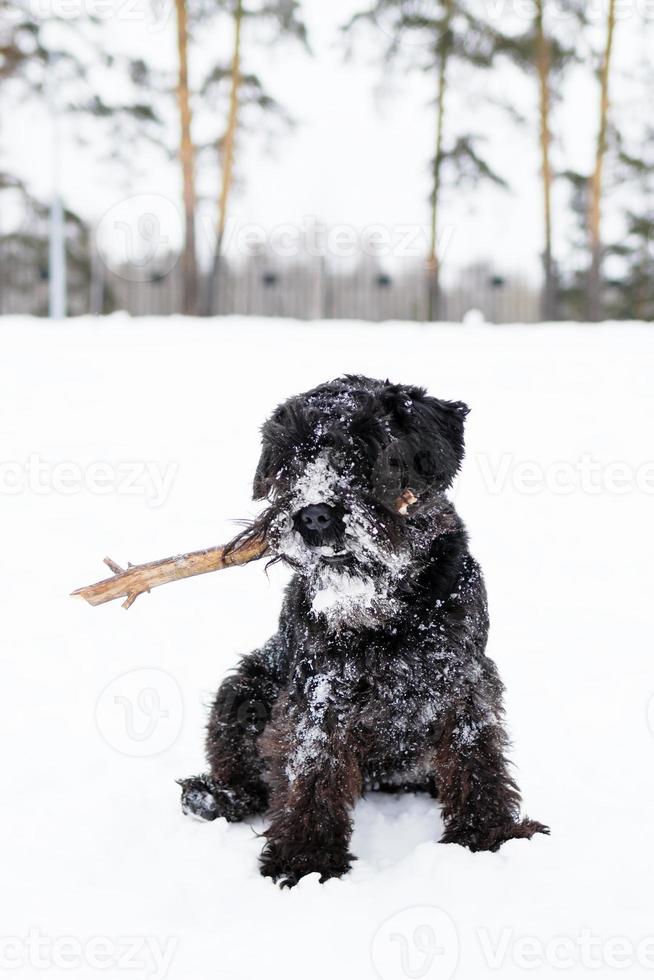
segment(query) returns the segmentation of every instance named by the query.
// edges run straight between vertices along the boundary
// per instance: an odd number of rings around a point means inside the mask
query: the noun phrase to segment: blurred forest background
[[[251,314],[378,319],[460,320],[472,309],[492,321],[654,319],[654,125],[653,4],[638,0],[383,0],[337,5],[326,19],[325,4],[284,0],[136,0],[3,0],[0,39],[0,312],[60,316],[125,309],[134,314]],[[334,162],[361,153],[372,117],[389,146],[368,159],[371,187],[380,188],[378,214],[367,224],[323,218],[323,209],[348,182]],[[284,161],[306,126],[312,133],[312,107],[330,123],[330,153],[307,161],[308,174]],[[328,46],[332,75],[323,75],[320,101],[307,94],[299,115],[274,85],[290,68],[299,95]],[[338,102],[362,105],[362,87],[371,98],[356,146],[356,119],[340,129]],[[257,203],[257,189],[289,211],[289,220],[271,223]],[[312,216],[300,222],[287,203],[307,178],[303,200],[313,199]],[[415,144],[384,115],[390,102],[416,132]],[[522,209],[536,227],[535,236],[521,233]],[[418,206],[397,216],[409,194]],[[337,105],[334,115],[324,116],[329,99]]]

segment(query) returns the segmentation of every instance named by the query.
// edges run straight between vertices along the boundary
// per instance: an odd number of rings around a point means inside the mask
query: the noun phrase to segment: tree
[[[536,60],[539,88],[539,137],[541,153],[541,170],[543,201],[544,235],[544,248],[543,259],[545,282],[543,306],[543,313],[546,320],[554,319],[556,301],[552,246],[552,209],[551,202],[552,180],[551,149],[551,94],[550,83],[552,56],[552,45],[546,33],[545,22],[544,0],[535,0],[535,38]]]
[[[654,144],[654,126],[646,125],[642,138],[634,141],[634,150],[628,150],[621,138],[617,137],[617,159],[615,165],[615,184],[627,193],[622,214],[623,231],[619,240],[603,248],[608,265],[615,267],[615,274],[606,276],[606,312],[610,317],[643,320],[654,320],[654,154],[651,149]]]
[[[101,22],[90,16],[69,19],[56,17],[40,18],[34,15],[31,4],[22,0],[3,0],[3,23],[0,28],[0,79],[3,83],[3,99],[19,104],[25,100],[45,101],[50,110],[53,100],[62,112],[70,112],[104,126],[111,153],[130,142],[130,153],[123,158],[133,160],[134,152],[133,140],[143,138],[155,140],[161,121],[154,107],[155,95],[145,63],[141,60],[117,55],[108,48]],[[134,98],[110,98],[106,93],[108,80],[112,91],[130,92]]]
[[[538,137],[540,161],[543,222],[543,251],[542,255],[544,279],[542,310],[543,318],[550,321],[558,316],[558,274],[553,252],[554,223],[552,201],[552,191],[556,174],[552,159],[553,134],[552,119],[554,109],[560,98],[560,88],[566,69],[576,61],[576,29],[583,21],[583,6],[569,1],[566,9],[568,16],[564,21],[565,39],[554,34],[549,23],[548,15],[549,7],[548,0],[534,0],[532,19],[528,21],[525,29],[516,33],[498,32],[496,39],[496,54],[506,56],[522,70],[536,78],[538,91]]]
[[[183,271],[183,312],[188,315],[197,313],[197,296],[198,284],[195,224],[196,218],[195,151],[191,135],[192,115],[189,85],[188,58],[188,16],[186,0],[175,0],[177,30],[178,74],[176,92],[180,124],[179,154],[182,172],[184,219],[184,239],[182,259]]]
[[[587,223],[589,188],[589,176],[569,169],[558,174],[567,187],[569,196],[568,207],[572,222],[568,237],[570,259],[559,278],[558,287],[558,299],[559,313],[566,319],[584,319],[586,304],[588,237]]]
[[[306,27],[300,17],[300,4],[295,0],[265,0],[257,5],[246,5],[243,0],[226,0],[233,24],[233,45],[229,67],[219,65],[214,67],[203,85],[203,94],[220,91],[227,82],[229,89],[226,129],[217,142],[222,165],[216,224],[216,234],[212,266],[208,282],[207,313],[211,313],[215,307],[230,201],[234,183],[236,149],[243,107],[250,105],[265,113],[273,112],[280,116],[285,115],[277,102],[266,92],[260,79],[255,74],[244,74],[242,67],[244,29],[248,22],[266,23],[272,27],[274,43],[286,37],[296,38],[307,47]]]
[[[234,42],[230,75],[230,86],[229,109],[227,127],[223,141],[222,166],[222,181],[219,199],[215,247],[209,285],[209,312],[211,312],[219,273],[219,264],[222,253],[227,217],[227,211],[232,184],[236,133],[238,122],[239,100],[242,81],[241,68],[241,50],[242,26],[244,13],[242,0],[235,0],[233,16],[234,22]]]
[[[588,206],[588,228],[590,255],[590,265],[587,283],[587,314],[589,320],[599,320],[602,313],[602,243],[601,230],[603,181],[604,166],[607,147],[607,137],[609,125],[610,97],[610,83],[614,37],[616,25],[616,0],[608,0],[606,27],[606,37],[599,70],[599,114],[594,166],[590,184],[590,190]]]
[[[434,77],[435,89],[434,155],[431,162],[430,227],[429,249],[427,259],[429,319],[438,319],[440,306],[440,287],[442,256],[439,252],[439,242],[443,193],[447,188],[462,183],[475,186],[485,179],[503,187],[505,183],[491,168],[479,151],[480,136],[470,133],[453,135],[455,127],[448,124],[448,109],[451,99],[450,73],[456,62],[471,69],[486,69],[491,67],[495,55],[496,33],[489,23],[476,14],[473,4],[463,0],[419,0],[410,3],[405,0],[375,0],[372,8],[356,14],[343,29],[350,32],[363,22],[380,27],[390,40],[386,45],[385,64],[397,61],[404,49],[403,44],[406,35],[425,41],[420,49],[415,42],[408,49],[411,54],[407,67],[420,69]],[[423,58],[415,56],[421,49]]]
[[[128,58],[115,56],[107,49],[100,22],[91,16],[69,19],[57,17],[38,18],[28,0],[5,0],[0,35],[0,78],[4,103],[21,105],[28,100],[46,108],[52,120],[53,135],[51,217],[50,227],[42,242],[50,244],[48,274],[51,296],[51,314],[62,315],[66,308],[66,260],[74,276],[75,255],[70,252],[70,222],[79,229],[81,225],[73,212],[65,208],[57,185],[59,136],[64,113],[74,113],[77,119],[71,136],[81,146],[88,121],[103,126],[105,138],[92,142],[103,145],[113,157],[120,156],[120,148],[130,144],[132,156],[128,163],[132,166],[134,143],[160,123],[152,106],[143,102],[140,88],[133,101],[102,96],[102,81],[114,80],[114,90],[125,92],[126,84],[135,88],[134,63]],[[35,213],[26,187],[21,202],[25,214]],[[19,247],[29,247],[36,256],[36,239],[27,240],[23,233]]]
[[[48,278],[48,258],[49,206],[35,197],[21,180],[0,171],[0,213],[11,213],[15,219],[4,224],[0,238],[0,293],[10,306],[28,303],[25,309],[34,315],[46,315],[48,311],[47,291],[42,288]],[[91,278],[91,270],[88,226],[78,214],[66,208],[63,213],[63,226],[68,278],[70,312],[75,315],[87,312]]]
[[[47,27],[60,26],[76,34],[76,25],[63,22],[57,18],[50,18],[49,23],[34,16],[31,5],[20,0],[4,0],[3,5],[3,18],[0,27],[0,78],[4,83],[11,81],[18,94],[23,97],[27,94],[43,94],[46,86],[48,68],[54,59],[65,60],[77,79],[83,79],[85,74],[83,62],[70,51],[46,42]],[[5,84],[4,93],[8,92]]]
[[[607,5],[598,71],[599,111],[592,170],[586,172],[566,171],[563,175],[571,190],[570,207],[574,222],[570,243],[573,256],[581,256],[581,262],[568,272],[563,292],[570,313],[579,318],[597,320],[606,315],[618,318],[649,315],[652,267],[652,223],[654,207],[654,159],[650,153],[654,131],[649,123],[649,105],[653,79],[651,66],[646,59],[644,74],[636,58],[632,58],[629,69],[621,73],[621,82],[631,84],[631,100],[619,109],[614,103],[611,81],[615,68],[615,35],[618,18],[617,4],[611,0]],[[622,229],[611,233],[613,241],[607,241],[604,220],[610,202],[611,226]],[[647,31],[648,25],[645,19],[636,28]]]

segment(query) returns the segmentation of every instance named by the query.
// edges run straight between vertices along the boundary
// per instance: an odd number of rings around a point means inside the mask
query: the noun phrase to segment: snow
[[[334,607],[348,606],[353,607],[343,619],[347,621],[359,606],[362,611],[370,608],[376,596],[375,584],[370,578],[350,575],[346,572],[340,573],[336,570],[326,569],[323,574],[319,589],[314,596],[311,609],[315,613],[324,613],[328,618]],[[341,616],[336,616],[336,624],[340,621]]]
[[[517,326],[311,324],[266,320],[133,320],[120,316],[60,324],[11,317],[0,322],[2,589],[0,715],[3,756],[0,962],[10,976],[258,980],[262,978],[461,978],[549,976],[643,978],[653,970],[654,674],[651,639],[654,467],[654,330],[640,324]],[[433,393],[469,403],[467,459],[453,494],[487,578],[491,616],[490,648],[507,686],[507,710],[526,813],[551,825],[552,837],[510,842],[494,855],[436,843],[442,830],[438,804],[424,797],[370,795],[356,808],[353,850],[359,858],[348,878],[321,886],[314,875],[285,892],[259,876],[256,865],[263,825],[201,824],[181,815],[175,778],[202,771],[206,703],[237,657],[273,633],[286,571],[257,564],[168,586],[138,600],[127,614],[117,605],[93,609],[67,596],[71,589],[103,577],[102,559],[145,561],[227,540],[236,520],[258,512],[249,499],[261,421],[279,400],[346,371],[426,385]]]
[[[348,513],[343,516],[345,549],[363,563],[372,559],[384,570],[374,579],[360,575],[353,576],[336,568],[326,566],[320,560],[321,556],[335,553],[332,547],[307,548],[284,508],[272,521],[270,527],[281,551],[316,580],[317,586],[311,605],[312,614],[323,614],[328,629],[337,630],[346,625],[363,625],[386,613],[391,615],[397,603],[389,593],[392,585],[402,573],[411,557],[395,553],[376,539],[377,529],[366,510],[359,504],[351,486],[351,475],[347,471],[337,472],[333,467],[327,453],[322,453],[308,463],[304,472],[294,483],[288,511],[294,513],[307,506],[318,503],[333,504],[348,500]],[[356,411],[358,406],[351,398],[350,411]]]

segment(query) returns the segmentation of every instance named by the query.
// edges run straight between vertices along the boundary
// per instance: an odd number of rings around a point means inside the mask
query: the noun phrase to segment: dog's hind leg
[[[465,710],[450,714],[438,743],[434,759],[440,799],[442,803],[445,831],[441,843],[458,843],[474,851],[486,850],[495,851],[506,841],[515,838],[530,838],[536,833],[549,833],[549,829],[536,821],[520,818],[520,792],[509,772],[509,764],[504,755],[508,739],[500,722],[490,721],[474,709],[474,698]]]
[[[257,741],[269,718],[278,693],[278,640],[275,636],[262,649],[244,657],[237,671],[223,682],[213,704],[207,729],[206,745],[209,773],[200,776],[179,780],[182,790],[182,810],[205,820],[212,820],[221,816],[234,823],[266,810],[268,802],[268,788],[264,778],[264,765],[257,746]]]

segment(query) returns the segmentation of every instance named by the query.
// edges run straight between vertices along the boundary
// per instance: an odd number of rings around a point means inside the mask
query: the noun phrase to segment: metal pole
[[[64,223],[63,203],[59,194],[55,194],[52,200],[50,212],[49,263],[49,316],[53,319],[63,319],[66,315],[66,269]]]
[[[89,312],[92,315],[101,315],[103,310],[104,298],[104,277],[102,263],[95,235],[90,233],[89,236],[89,247],[91,255],[90,266]]]

